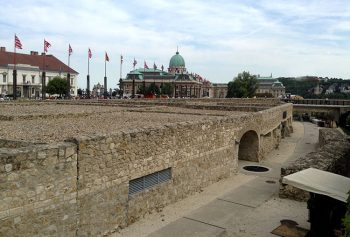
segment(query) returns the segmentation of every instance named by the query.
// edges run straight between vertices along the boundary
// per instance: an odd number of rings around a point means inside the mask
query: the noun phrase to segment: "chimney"
[[[30,55],[38,55],[38,52],[36,51],[30,51]]]
[[[6,52],[6,47],[1,46],[0,49],[1,52]]]

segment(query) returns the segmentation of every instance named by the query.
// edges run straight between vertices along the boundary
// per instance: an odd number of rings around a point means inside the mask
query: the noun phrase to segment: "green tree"
[[[81,96],[83,95],[83,92],[81,88],[78,88],[77,93],[80,97]]]
[[[173,84],[169,83],[163,83],[162,86],[161,90],[163,95],[168,95],[170,98],[173,94],[173,90],[174,90]]]
[[[112,96],[115,97],[119,94],[119,89],[118,88],[114,88],[114,90],[112,92]]]
[[[123,87],[123,80],[121,79],[119,79],[119,85],[118,83],[119,87],[119,93],[120,97],[123,97],[123,92],[124,94]]]
[[[147,88],[143,87],[146,85],[142,84],[141,85],[137,91],[136,93],[139,94],[143,94],[144,95],[146,91]]]
[[[244,71],[243,73],[239,73],[234,79],[234,80],[228,83],[228,87],[227,98],[231,98],[234,97],[238,98],[247,97],[253,97],[258,86],[256,76]]]
[[[157,86],[154,82],[150,84],[146,89],[146,94],[153,94],[158,95],[160,94],[160,90],[158,86]]]
[[[51,80],[48,83],[46,88],[46,92],[52,95],[53,94],[58,94],[61,96],[64,94],[66,94],[69,88],[68,87],[68,83],[66,79],[58,76],[56,77],[55,77]]]

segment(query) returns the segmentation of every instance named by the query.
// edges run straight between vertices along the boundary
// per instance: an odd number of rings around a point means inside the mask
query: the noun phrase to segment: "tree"
[[[137,91],[136,93],[139,94],[143,94],[144,95],[146,91],[147,88],[143,87],[146,85],[142,84],[141,85]]]
[[[119,79],[119,94],[122,99],[123,96],[123,92],[124,94],[123,87],[123,80],[121,79]]]
[[[238,98],[247,97],[253,97],[258,86],[256,76],[244,71],[243,73],[239,73],[234,79],[234,80],[228,83],[228,87],[227,98],[231,98],[234,97]]]
[[[77,93],[80,97],[81,96],[83,95],[83,90],[80,88],[78,88]]]
[[[115,97],[120,93],[118,88],[114,88],[114,90],[112,92],[112,96]]]
[[[160,90],[158,86],[157,86],[154,82],[150,84],[146,89],[146,94],[151,94],[158,95],[160,94]]]
[[[172,84],[170,83],[163,83],[162,86],[162,94],[164,95],[168,95],[170,97],[172,96],[173,92],[174,89]]]
[[[65,95],[70,88],[68,88],[68,83],[66,79],[58,76],[55,77],[49,81],[46,88],[46,92],[52,95],[53,94],[59,94],[61,97],[64,93]]]

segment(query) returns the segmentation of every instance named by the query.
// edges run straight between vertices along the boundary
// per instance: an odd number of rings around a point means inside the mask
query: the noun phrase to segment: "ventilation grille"
[[[145,176],[135,179],[129,181],[129,195],[132,195],[136,193],[140,192],[145,189],[150,188],[158,184],[169,181],[171,178],[171,168],[167,168],[169,169],[162,170]]]

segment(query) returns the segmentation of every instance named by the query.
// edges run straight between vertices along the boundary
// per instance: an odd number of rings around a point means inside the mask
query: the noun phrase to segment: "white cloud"
[[[2,3],[0,25],[1,29],[0,44],[11,50],[14,32],[19,35],[24,46],[23,53],[32,50],[42,51],[43,37],[47,38],[52,44],[49,52],[66,62],[68,42],[72,45],[74,52],[71,59],[71,66],[80,73],[79,86],[85,87],[87,64],[87,48],[92,48],[91,73],[92,83],[102,82],[104,74],[104,52],[107,50],[111,60],[107,67],[109,86],[115,87],[119,77],[119,67],[120,53],[124,55],[123,75],[132,68],[132,63],[134,56],[141,67],[145,59],[150,66],[154,62],[159,65],[163,64],[167,68],[170,57],[175,53],[177,44],[186,62],[188,70],[202,75],[213,82],[227,82],[240,72],[246,70],[263,75],[287,76],[314,75],[350,78],[347,62],[350,49],[347,40],[350,34],[350,1],[289,1],[265,0],[244,2],[240,1],[219,0],[215,1],[183,0],[174,1],[152,0],[146,1],[136,0],[130,1],[94,0],[32,1],[26,0],[13,2],[9,1]]]

